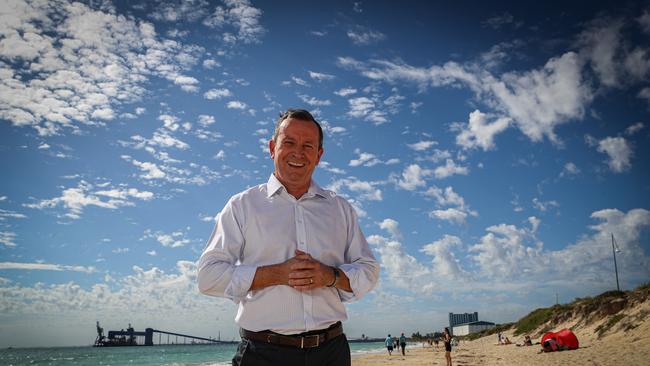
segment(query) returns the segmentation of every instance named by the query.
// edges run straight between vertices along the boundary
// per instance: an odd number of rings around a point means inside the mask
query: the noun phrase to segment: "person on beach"
[[[446,327],[444,330],[443,339],[445,350],[446,365],[448,366],[452,366],[451,355],[451,338],[450,333],[448,328]]]
[[[380,269],[360,228],[355,210],[346,200],[335,193],[321,188],[311,177],[323,154],[323,134],[321,126],[308,110],[290,109],[280,115],[268,145],[270,157],[274,163],[274,170],[267,182],[250,188],[231,197],[217,217],[215,228],[197,264],[199,291],[207,295],[229,298],[238,305],[235,321],[239,325],[241,340],[231,364],[241,365],[351,365],[350,348],[340,323],[348,317],[343,303],[359,299],[375,287]]]
[[[399,342],[401,350],[403,356],[405,356],[406,338],[404,334],[405,333],[401,333],[401,335],[399,338]]]
[[[385,344],[390,357],[392,355],[393,347],[393,339],[389,333],[385,341]]]

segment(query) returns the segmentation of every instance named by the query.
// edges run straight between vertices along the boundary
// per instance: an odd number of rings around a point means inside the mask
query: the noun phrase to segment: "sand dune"
[[[572,328],[580,342],[580,348],[576,350],[550,353],[540,353],[540,344],[529,347],[518,347],[514,344],[510,345],[496,345],[496,335],[491,335],[472,341],[463,342],[452,351],[452,365],[514,365],[518,366],[577,365],[650,365],[650,302],[647,301],[625,309],[619,313],[627,319],[617,323],[599,337],[597,329],[611,320],[610,316],[587,324],[577,319],[569,320],[557,325],[555,329]],[[363,355],[353,358],[352,366],[389,365],[446,365],[443,348],[438,349],[411,344],[405,357],[394,353],[389,357],[387,353]],[[512,330],[505,333],[514,343],[522,342],[523,336],[515,337]],[[532,341],[539,342],[540,338],[538,334]]]

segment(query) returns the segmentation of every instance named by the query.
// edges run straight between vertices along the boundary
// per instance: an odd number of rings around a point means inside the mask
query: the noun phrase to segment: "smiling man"
[[[203,294],[230,298],[239,305],[235,320],[240,327],[241,342],[233,359],[233,365],[350,365],[350,351],[341,323],[347,316],[343,302],[358,299],[375,287],[379,273],[379,267],[359,226],[355,211],[347,201],[333,192],[322,189],[311,179],[323,153],[323,134],[321,126],[308,111],[291,109],[281,114],[269,145],[270,156],[274,162],[274,171],[267,182],[233,196],[219,214],[213,233],[198,263],[198,285]]]

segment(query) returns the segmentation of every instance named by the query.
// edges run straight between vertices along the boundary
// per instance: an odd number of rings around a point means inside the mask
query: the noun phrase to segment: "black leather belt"
[[[310,348],[317,347],[322,344],[343,334],[343,330],[341,322],[337,322],[337,323],[326,329],[308,332],[294,335],[284,335],[269,331],[252,332],[242,328],[240,330],[240,336],[250,340],[278,345],[300,348]]]

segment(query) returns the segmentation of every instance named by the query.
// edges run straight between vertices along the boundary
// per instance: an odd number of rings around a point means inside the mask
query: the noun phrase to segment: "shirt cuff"
[[[239,303],[241,299],[245,297],[249,291],[253,281],[258,266],[250,265],[239,265],[234,267],[230,282],[224,291],[226,296],[230,297],[234,302]]]

